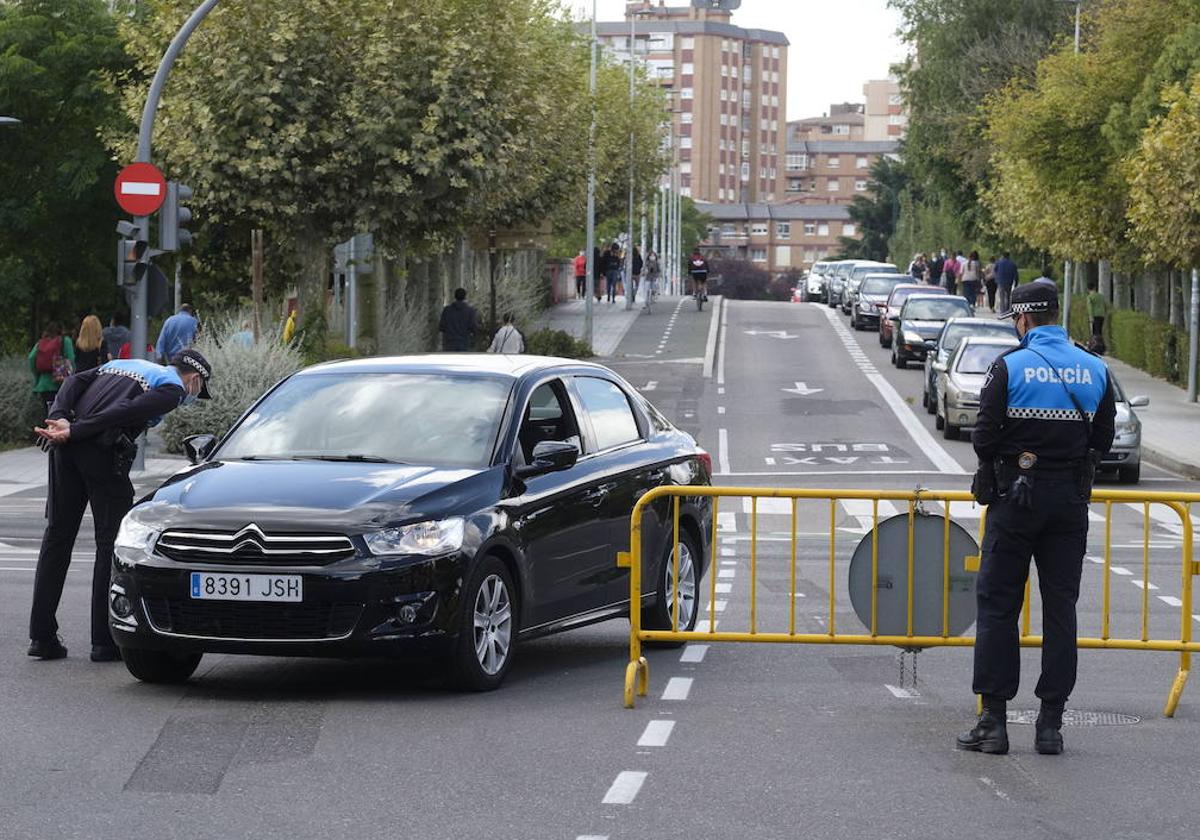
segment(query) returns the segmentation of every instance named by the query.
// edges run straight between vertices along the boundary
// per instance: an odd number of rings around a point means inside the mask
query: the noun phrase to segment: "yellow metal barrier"
[[[628,709],[648,690],[649,668],[641,649],[643,642],[737,642],[895,646],[906,648],[974,646],[974,637],[949,635],[949,535],[951,502],[974,502],[969,492],[924,490],[902,491],[667,486],[650,489],[636,504],[631,515],[630,552],[618,556],[618,565],[629,568],[631,614],[630,659],[625,672],[624,703]],[[1200,564],[1193,559],[1193,527],[1189,506],[1200,501],[1200,493],[1143,492],[1096,489],[1091,503],[1104,505],[1105,512],[1101,636],[1078,638],[1079,649],[1141,650],[1179,653],[1179,665],[1163,713],[1173,717],[1189,674],[1191,652],[1200,652],[1200,643],[1192,641],[1193,578],[1200,573]],[[842,500],[872,501],[872,573],[870,633],[839,633],[836,621],[836,506]],[[716,562],[720,500],[728,497],[751,498],[749,631],[743,632],[716,631]],[[787,632],[761,632],[758,628],[757,598],[758,550],[758,500],[762,498],[791,499],[790,585]],[[797,537],[798,504],[800,500],[828,501],[830,510],[827,633],[796,633]],[[712,507],[710,578],[707,631],[678,629],[680,504],[682,498],[711,498]],[[1114,638],[1110,635],[1112,547],[1112,516],[1114,503],[1143,505],[1141,632],[1138,638]],[[1150,505],[1162,505],[1177,513],[1182,524],[1180,634],[1179,639],[1152,639],[1149,632],[1150,548]],[[877,634],[879,570],[878,539],[880,501],[907,502],[908,532],[907,628],[905,635]],[[643,566],[642,521],[649,505],[665,497],[672,498],[673,540],[672,558],[673,589],[671,630],[646,630],[641,627],[642,570]],[[945,505],[941,635],[913,635],[914,521],[919,505],[926,502]],[[1041,647],[1042,636],[1031,635],[1030,586],[1027,580],[1020,630],[1020,646]],[[965,558],[967,570],[978,570],[978,558]],[[980,518],[979,533],[981,545],[987,510]]]

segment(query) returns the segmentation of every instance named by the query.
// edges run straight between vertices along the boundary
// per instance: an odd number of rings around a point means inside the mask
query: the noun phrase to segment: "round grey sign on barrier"
[[[909,518],[906,513],[878,522],[878,580],[872,582],[872,545],[875,535],[871,530],[866,533],[852,556],[849,573],[849,591],[854,610],[867,629],[871,628],[872,589],[877,590],[876,629],[877,635],[908,636],[908,552]],[[943,636],[943,594],[946,588],[944,569],[946,534],[945,517],[917,512],[913,517],[913,636]],[[949,618],[947,630],[950,636],[962,635],[974,622],[976,615],[975,585],[976,573],[967,571],[966,558],[979,555],[979,547],[969,532],[951,520],[949,524]]]

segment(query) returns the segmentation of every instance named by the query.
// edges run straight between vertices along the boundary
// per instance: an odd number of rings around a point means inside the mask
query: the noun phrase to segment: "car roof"
[[[940,293],[920,292],[907,296],[906,303],[928,299],[935,300],[952,300],[957,297],[962,301],[964,305],[969,305],[965,299],[957,295],[950,295],[944,291]]]
[[[974,345],[989,344],[1004,346],[1018,346],[1020,343],[1019,339],[1000,336],[965,336],[959,346],[961,347],[968,344]]]
[[[517,379],[530,374],[569,368],[588,368],[607,373],[608,369],[598,364],[565,358],[524,355],[510,355],[479,353],[442,353],[420,355],[373,357],[335,361],[316,365],[300,371],[297,376],[320,374],[341,373],[350,375],[372,373],[407,373],[464,375],[479,374],[503,378]]]
[[[901,272],[878,272],[865,275],[862,279],[867,280],[875,278],[885,278],[890,280],[898,277],[902,278],[908,276]],[[902,285],[917,285],[910,283],[905,283]]]
[[[960,317],[951,318],[947,322],[947,326],[952,323],[955,324],[971,326],[972,325],[992,325],[999,324],[1003,325],[1007,323],[1004,319],[974,316]]]

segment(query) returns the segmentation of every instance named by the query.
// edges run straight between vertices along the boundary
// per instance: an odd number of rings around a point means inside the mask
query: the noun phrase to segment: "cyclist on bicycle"
[[[701,303],[707,300],[707,283],[709,271],[709,264],[697,246],[689,258],[688,272],[693,282],[693,293]]]

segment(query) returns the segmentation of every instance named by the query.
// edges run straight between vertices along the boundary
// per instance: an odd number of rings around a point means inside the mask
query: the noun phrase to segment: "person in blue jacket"
[[[155,347],[156,358],[161,362],[165,363],[193,344],[199,329],[199,322],[190,305],[185,303],[180,308],[178,312],[165,320]]]
[[[117,360],[69,377],[60,389],[44,425],[34,429],[50,457],[50,480],[47,503],[47,520],[36,569],[30,620],[30,656],[45,660],[65,658],[67,650],[58,634],[57,612],[74,545],[85,509],[90,505],[94,519],[96,550],[91,603],[91,661],[102,662],[120,659],[109,628],[108,605],[112,555],[120,522],[132,506],[134,490],[129,475],[140,434],[172,410],[200,399],[209,399],[210,364],[200,353],[191,348],[174,357],[168,367],[137,359]]]
[[[976,583],[977,617],[973,688],[982,697],[983,713],[974,729],[958,737],[958,748],[1000,755],[1007,752],[1006,707],[1018,691],[1020,665],[1018,623],[1031,556],[1036,563],[1043,608],[1042,672],[1034,692],[1042,702],[1035,729],[1035,749],[1042,754],[1059,754],[1064,749],[1061,731],[1063,710],[1077,679],[1077,602],[1088,531],[1088,506],[1096,467],[1114,440],[1116,411],[1112,381],[1104,361],[1070,342],[1064,329],[1056,324],[1059,294],[1052,281],[1037,281],[1014,289],[1007,317],[1013,317],[1022,343],[995,361],[984,382],[973,443],[980,464],[973,489],[979,502],[989,504],[979,573]]]

